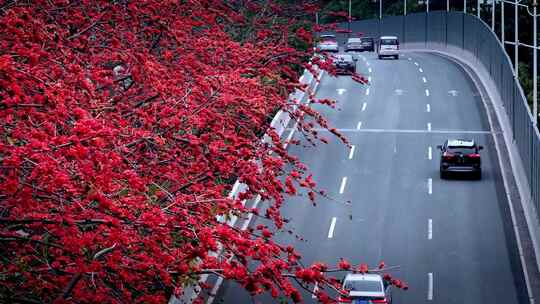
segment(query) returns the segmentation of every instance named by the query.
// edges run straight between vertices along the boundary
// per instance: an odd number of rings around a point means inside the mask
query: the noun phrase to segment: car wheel
[[[378,59],[381,60],[382,58],[382,56],[380,55],[378,55]]]
[[[446,179],[447,177],[447,175],[445,171],[440,170],[440,178],[442,179]]]
[[[477,180],[481,180],[482,178],[482,171],[478,171],[475,173],[475,177]]]
[[[399,59],[399,55],[395,55],[394,57],[397,61]]]

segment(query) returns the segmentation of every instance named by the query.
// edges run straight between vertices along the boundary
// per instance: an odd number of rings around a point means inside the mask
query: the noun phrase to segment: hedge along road
[[[336,201],[320,198],[316,207],[311,206],[306,196],[289,198],[283,208],[284,217],[292,219],[288,226],[294,233],[280,232],[275,239],[285,244],[292,244],[302,253],[305,264],[320,261],[335,265],[341,257],[356,263],[365,262],[374,267],[383,259],[388,266],[400,266],[391,273],[409,284],[409,291],[393,290],[394,303],[525,303],[527,299],[503,183],[494,144],[480,94],[464,71],[446,59],[430,54],[404,53],[399,60],[378,60],[374,53],[359,53],[357,70],[372,79],[369,87],[362,86],[345,76],[334,77],[324,75],[316,97],[337,99],[339,111],[321,109],[332,124],[349,138],[351,150],[328,134],[329,144],[320,144],[315,148],[290,145],[289,149],[310,167],[320,188],[327,190]],[[435,147],[449,138],[473,139],[486,148],[482,152],[483,179],[479,181],[462,179],[440,180],[438,168],[440,153]],[[217,293],[215,303],[254,303],[249,294],[235,283],[225,282]],[[267,294],[255,298],[256,303],[273,303],[278,302]],[[303,295],[304,302],[317,302],[307,291]],[[295,138],[301,140],[302,136],[296,131]],[[252,225],[265,222],[255,221]]]

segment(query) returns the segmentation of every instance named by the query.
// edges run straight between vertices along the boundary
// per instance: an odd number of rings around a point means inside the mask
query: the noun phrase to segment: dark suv
[[[350,55],[346,54],[338,54],[332,56],[333,63],[336,68],[337,75],[338,74],[352,74],[356,73],[356,63],[357,59]]]
[[[479,151],[483,149],[483,147],[476,144],[473,140],[449,139],[442,145],[436,146],[441,150],[440,171],[441,180],[447,178],[449,173],[454,172],[458,173],[463,172],[472,174],[476,179],[481,179],[482,175],[481,166],[481,158]]]
[[[374,51],[374,39],[370,37],[365,37],[361,38],[349,38],[345,47],[345,52],[352,51]]]

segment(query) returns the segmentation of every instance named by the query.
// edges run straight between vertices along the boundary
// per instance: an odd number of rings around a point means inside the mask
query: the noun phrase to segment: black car
[[[372,51],[372,53],[375,49],[374,44],[374,39],[370,37],[364,37],[360,38],[349,38],[345,47],[345,51]]]
[[[449,173],[467,173],[472,174],[476,179],[481,179],[482,175],[481,166],[481,158],[479,151],[483,149],[483,147],[476,144],[473,140],[453,139],[449,139],[442,145],[436,146],[441,150],[440,171],[440,177],[443,179],[447,178]]]
[[[332,56],[333,63],[336,68],[337,74],[354,74],[356,71],[356,63],[357,59],[350,55],[346,54],[340,54],[336,55]]]

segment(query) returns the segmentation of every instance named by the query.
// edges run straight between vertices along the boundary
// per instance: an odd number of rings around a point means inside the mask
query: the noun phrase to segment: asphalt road
[[[292,219],[289,227],[306,240],[301,240],[287,233],[278,234],[276,238],[280,242],[294,245],[303,255],[304,264],[320,261],[335,265],[341,256],[355,263],[364,262],[374,266],[383,259],[387,265],[400,267],[391,273],[410,284],[409,291],[393,290],[393,303],[522,303],[522,274],[517,258],[517,250],[509,221],[508,204],[487,117],[479,94],[466,74],[452,62],[438,56],[418,53],[406,53],[398,60],[377,60],[373,53],[360,53],[357,70],[372,79],[370,86],[361,86],[346,76],[334,77],[324,75],[316,96],[337,99],[339,110],[321,109],[332,124],[347,136],[354,148],[352,152],[332,136],[330,144],[313,147],[290,146],[290,152],[300,157],[311,169],[320,188],[326,189],[335,200],[320,199],[318,206],[312,207],[305,197],[289,198],[283,208],[283,216]],[[479,181],[462,179],[440,180],[438,168],[440,154],[436,146],[449,138],[474,139],[486,148],[482,152],[483,179]],[[235,283],[225,282],[221,287],[214,303],[278,303],[267,295],[252,298]],[[303,292],[305,303],[316,303],[309,293]]]

